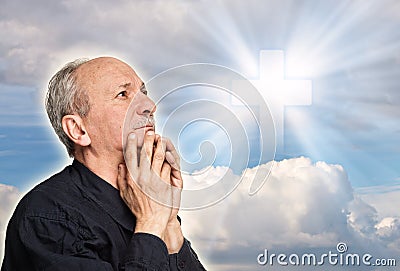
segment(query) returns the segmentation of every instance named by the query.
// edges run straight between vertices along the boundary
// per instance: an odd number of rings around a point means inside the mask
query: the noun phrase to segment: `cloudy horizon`
[[[266,267],[257,264],[257,256],[267,248],[271,253],[303,254],[313,253],[320,255],[329,251],[337,252],[336,245],[344,242],[348,247],[349,253],[370,254],[376,259],[396,259],[400,252],[400,211],[395,207],[400,205],[400,187],[373,187],[373,191],[366,189],[354,190],[349,181],[345,169],[339,165],[327,164],[321,161],[315,163],[306,157],[297,157],[268,163],[273,163],[270,177],[257,194],[250,196],[248,190],[258,168],[270,168],[266,164],[244,171],[242,176],[231,174],[230,178],[242,178],[240,185],[222,201],[196,211],[181,211],[180,215],[183,221],[183,229],[202,259],[210,270],[262,270]],[[5,219],[0,220],[0,226],[3,230],[18,200],[25,194],[15,187],[6,185],[0,185],[0,216]],[[220,178],[222,170],[214,167],[207,174],[207,181]],[[275,266],[268,266],[269,270],[286,270],[288,266],[279,266],[275,262]],[[327,263],[322,267],[326,270],[337,270]],[[0,245],[0,255],[2,258],[4,245],[3,241]],[[0,240],[5,237],[4,229],[0,234]],[[303,270],[309,270],[310,266],[305,266]],[[341,270],[348,268],[342,265]],[[376,268],[372,270],[388,270]],[[298,266],[291,266],[298,270]],[[349,270],[355,267],[349,266]]]

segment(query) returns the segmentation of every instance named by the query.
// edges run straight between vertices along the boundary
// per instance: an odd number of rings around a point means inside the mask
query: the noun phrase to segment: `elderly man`
[[[179,166],[179,157],[171,142],[155,134],[153,118],[155,104],[147,95],[144,84],[131,67],[116,58],[103,57],[90,60],[79,60],[68,64],[50,80],[46,101],[46,108],[52,126],[74,161],[62,171],[37,186],[20,201],[9,223],[7,230],[5,255],[1,271],[39,270],[205,270],[182,233],[178,212],[182,182]],[[128,108],[130,113],[130,131],[124,147],[122,142],[124,119]]]

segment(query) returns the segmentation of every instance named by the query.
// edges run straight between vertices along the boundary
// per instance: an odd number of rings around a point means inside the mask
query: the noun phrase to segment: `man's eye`
[[[118,93],[117,97],[127,97],[127,91],[120,91],[122,92]]]

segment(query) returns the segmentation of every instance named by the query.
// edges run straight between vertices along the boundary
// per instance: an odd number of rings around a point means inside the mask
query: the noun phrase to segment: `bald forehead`
[[[110,82],[110,79],[114,79],[111,81],[120,80],[130,80],[136,84],[141,85],[141,81],[135,72],[129,65],[122,61],[118,59],[110,57],[100,57],[88,61],[82,64],[76,71],[75,75],[77,79],[77,83],[82,86],[86,86],[87,87],[95,85],[99,83],[103,83]]]
[[[83,64],[78,68],[78,72],[79,72],[83,73],[88,71],[89,70],[93,72],[97,71],[98,72],[111,67],[124,67],[124,68],[133,70],[129,65],[122,61],[118,59],[111,57],[100,57],[88,61]]]

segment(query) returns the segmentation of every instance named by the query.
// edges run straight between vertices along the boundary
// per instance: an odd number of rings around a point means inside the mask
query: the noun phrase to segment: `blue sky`
[[[352,191],[363,191],[360,195],[370,194],[374,191],[396,192],[400,183],[400,59],[400,4],[395,0],[373,1],[182,1],[41,1],[2,0],[0,17],[0,183],[14,187],[22,192],[65,166],[69,161],[63,147],[51,130],[43,106],[43,98],[47,83],[52,74],[64,64],[77,58],[109,55],[121,58],[135,68],[145,82],[166,69],[190,63],[213,63],[233,69],[250,80],[258,80],[260,76],[260,51],[265,50],[281,50],[284,55],[284,75],[286,80],[312,80],[312,105],[285,107],[283,145],[277,147],[276,161],[288,160],[313,170],[325,167],[294,159],[303,156],[313,162],[322,161],[328,165],[339,164],[343,169],[346,182]],[[194,161],[200,157],[192,151],[208,136],[209,124],[197,124],[183,134],[183,142],[189,138],[194,141],[192,145],[182,144],[182,153]],[[396,218],[399,214],[389,212],[389,203],[375,195],[361,198],[376,209],[376,219],[370,226],[378,225],[384,217]],[[222,154],[224,147],[224,135],[219,133],[215,142]],[[251,167],[257,166],[253,156],[257,156],[257,144],[252,144]],[[369,209],[347,199],[354,210]],[[221,157],[215,165],[226,166],[226,157]],[[181,101],[198,96],[188,91]],[[194,237],[202,232],[189,227]],[[399,248],[400,241],[391,246],[394,250]],[[242,169],[233,169],[234,174],[240,175]],[[218,263],[222,261],[214,259],[209,262]],[[250,263],[247,270],[255,270]],[[354,218],[350,224],[360,221]],[[285,162],[281,166],[293,165]],[[320,231],[326,230],[322,225]]]
[[[43,107],[43,93],[50,74],[66,62],[78,57],[105,55],[118,55],[139,70],[139,74],[146,80],[167,68],[195,62],[205,62],[223,65],[238,71],[249,79],[257,80],[259,76],[259,50],[282,50],[285,55],[285,79],[312,79],[313,89],[313,106],[286,107],[284,127],[284,149],[278,149],[277,159],[303,155],[311,158],[344,165],[354,186],[364,186],[397,183],[399,176],[399,111],[397,107],[399,100],[399,35],[397,29],[399,19],[390,1],[365,3],[341,1],[307,2],[286,1],[279,3],[274,1],[226,4],[222,1],[213,4],[204,2],[177,2],[166,8],[160,3],[147,4],[139,0],[137,6],[152,14],[149,18],[132,10],[133,14],[122,18],[118,16],[118,4],[106,13],[107,4],[100,2],[93,6],[91,13],[78,23],[77,19],[83,15],[78,4],[54,4],[42,11],[40,2],[34,5],[28,15],[21,16],[19,12],[30,5],[22,1],[11,2],[5,1],[2,11],[2,27],[1,88],[1,105],[0,134],[2,182],[15,185],[22,189],[33,179],[47,173],[47,169],[64,161],[57,142],[49,130]],[[37,165],[26,170],[15,172],[15,159],[29,164],[37,160]],[[69,22],[68,26],[63,25],[60,16]],[[296,120],[300,114],[303,118],[301,125]],[[208,13],[200,12],[206,10],[208,5],[212,6]]]

